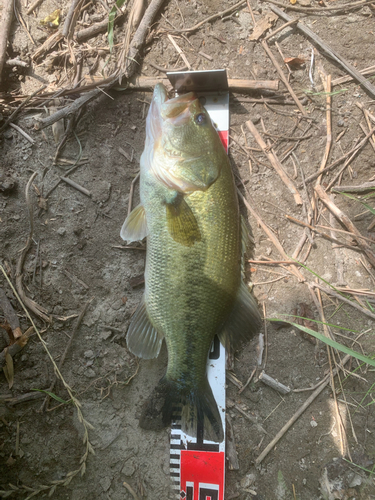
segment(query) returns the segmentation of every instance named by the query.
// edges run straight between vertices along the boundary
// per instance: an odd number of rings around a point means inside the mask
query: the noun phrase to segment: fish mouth
[[[182,125],[188,121],[191,114],[190,107],[193,102],[197,100],[197,96],[192,92],[173,98],[168,100],[163,103],[160,110],[162,118],[166,120],[175,126],[178,125]]]
[[[146,123],[146,129],[151,137],[155,143],[161,136],[164,122],[168,122],[173,126],[183,125],[188,122],[191,116],[190,106],[199,98],[192,92],[178,96],[169,100],[167,91],[164,85],[160,83],[155,86],[149,114],[148,115]]]

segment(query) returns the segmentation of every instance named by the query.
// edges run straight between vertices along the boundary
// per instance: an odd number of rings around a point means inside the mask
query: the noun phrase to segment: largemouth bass
[[[164,85],[158,84],[155,88],[147,119],[145,148],[141,157],[140,204],[127,217],[121,231],[122,238],[129,242],[147,238],[144,297],[132,319],[127,335],[127,347],[139,357],[150,359],[158,356],[164,337],[168,352],[167,370],[144,407],[140,420],[141,428],[158,430],[170,424],[173,408],[182,404],[182,429],[190,435],[196,435],[198,421],[203,421],[204,438],[219,441],[223,439],[221,418],[206,375],[207,355],[216,333],[225,346],[235,348],[260,328],[260,316],[255,302],[243,280],[243,255],[248,239],[247,227],[241,223],[235,186],[228,158],[209,116],[193,92],[169,100]]]

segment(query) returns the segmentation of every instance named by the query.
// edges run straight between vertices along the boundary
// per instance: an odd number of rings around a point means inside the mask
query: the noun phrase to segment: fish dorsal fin
[[[162,342],[164,336],[157,331],[153,326],[148,316],[145,302],[144,295],[132,319],[128,330],[126,339],[128,348],[131,352],[139,357],[146,359],[151,359],[158,356],[161,348]]]
[[[170,235],[175,241],[185,246],[191,246],[196,242],[201,240],[201,235],[197,221],[191,209],[184,198],[185,197],[179,196],[171,203],[166,203],[166,208],[167,224]]]
[[[262,323],[261,318],[256,301],[250,292],[246,284],[241,279],[241,284],[237,294],[236,299],[229,317],[221,331],[218,335],[221,342],[228,350],[235,351],[244,342],[249,340],[255,334],[259,331]]]
[[[127,217],[122,227],[120,234],[121,238],[129,243],[129,242],[140,241],[144,239],[148,234],[145,211],[143,205],[139,204]]]

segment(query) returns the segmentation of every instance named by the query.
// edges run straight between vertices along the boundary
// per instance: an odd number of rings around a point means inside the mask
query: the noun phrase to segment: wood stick
[[[301,12],[315,12],[324,13],[327,11],[331,11],[333,10],[345,12],[351,10],[353,10],[365,5],[369,5],[375,2],[373,0],[363,0],[356,2],[350,2],[344,5],[340,5],[328,7],[327,6],[323,8],[319,7],[306,7],[295,5],[290,4],[286,5],[282,3],[275,0],[261,0],[274,5],[282,7],[286,9]]]
[[[294,423],[310,405],[320,394],[324,390],[331,380],[328,376],[323,384],[319,386],[303,404],[291,418],[282,428],[275,437],[258,457],[255,462],[258,466],[279,441],[288,430]],[[351,356],[347,354],[342,361],[342,366],[344,366],[349,360]],[[338,373],[338,368],[333,369],[333,377]]]
[[[301,103],[292,88],[284,74],[281,67],[272,53],[266,41],[262,41],[262,46],[265,51],[268,55],[275,67],[280,77],[291,95],[297,106],[303,115],[303,116],[307,117],[307,114]]]
[[[273,243],[279,252],[282,257],[289,263],[291,261],[279,241],[270,229],[263,221],[257,212],[253,208],[250,204],[244,197],[241,192],[237,188],[237,193],[247,208],[255,218],[257,222]],[[294,263],[287,268],[291,273],[295,275],[300,282],[304,282],[305,278],[299,270],[294,267],[295,265],[299,265],[298,263]]]
[[[375,254],[371,248],[358,230],[346,214],[341,211],[331,200],[328,195],[321,186],[316,186],[315,191],[318,195],[321,200],[327,207],[335,216],[350,232],[354,233],[355,237],[359,247],[363,250],[372,266],[375,268]]]
[[[27,140],[33,145],[35,144],[35,142],[33,138],[31,138],[29,134],[28,134],[22,129],[18,126],[13,123],[9,123],[9,126],[16,130],[17,131]]]
[[[172,36],[173,35],[167,34],[168,38],[176,50],[187,66],[190,71],[192,68],[189,62],[184,53]]]
[[[32,182],[38,173],[33,173],[28,182],[25,191],[25,196],[30,218],[30,229],[26,244],[21,251],[16,268],[16,289],[25,306],[32,310],[35,314],[48,323],[51,323],[51,318],[48,314],[47,310],[28,297],[24,291],[22,282],[23,272],[23,266],[27,253],[31,246],[32,242],[34,222],[33,221],[33,207],[29,195],[29,190]]]
[[[350,74],[354,79],[362,85],[373,98],[375,98],[375,87],[365,78],[349,63],[338,54],[333,51],[326,43],[311,30],[301,23],[299,21],[296,25],[296,29],[303,33],[308,38],[326,54],[344,69],[346,73]],[[270,7],[273,12],[286,21],[290,21],[294,19],[288,15],[282,10],[275,6],[271,5]]]
[[[361,185],[357,186],[336,186],[331,189],[332,192],[336,192],[338,193],[342,192],[353,193],[364,193],[375,189],[375,182],[366,182]]]
[[[265,384],[269,386],[282,394],[287,394],[291,392],[291,391],[290,387],[286,386],[268,375],[263,371],[262,371],[258,378]]]
[[[286,173],[283,168],[279,160],[276,155],[273,151],[269,152],[267,145],[262,138],[255,126],[253,122],[250,120],[245,123],[247,127],[254,137],[258,144],[261,148],[284,183],[292,194],[297,205],[302,205],[302,199],[296,187],[293,182]]]
[[[322,170],[315,173],[305,179],[306,184],[311,182],[316,179],[319,175],[332,169],[338,165],[352,154],[357,154],[359,151],[366,143],[375,131],[375,126],[365,137],[361,142],[344,155],[326,167]],[[302,185],[298,185],[299,188],[303,187]],[[350,161],[353,159],[352,157]]]
[[[34,61],[38,61],[38,59],[44,56],[46,52],[52,49],[55,45],[61,41],[64,37],[61,31],[59,29],[58,31],[50,36],[35,52],[32,56],[32,60]]]
[[[331,295],[336,298],[347,304],[360,311],[374,320],[375,318],[375,314],[359,305],[354,302],[353,302],[342,295],[329,288],[324,286],[317,283],[310,283],[310,286],[317,288],[318,288],[327,294]]]
[[[294,19],[286,23],[272,32],[267,35],[264,39],[264,41],[266,41],[270,39],[270,38],[274,36],[278,33],[283,30],[287,27],[295,24],[299,21],[298,19]]]
[[[69,185],[73,187],[82,193],[89,197],[91,197],[91,192],[81,186],[74,181],[69,178],[61,176],[61,180],[62,180]]]
[[[345,244],[339,240],[327,234],[316,227],[297,219],[289,215],[285,215],[286,218],[295,223],[304,227],[306,227],[313,231],[314,231],[320,234],[321,236],[334,243],[341,246],[343,246],[341,245],[353,247],[351,245]],[[349,236],[355,236],[350,233],[343,231],[344,232]],[[337,230],[333,228],[332,228],[330,229]],[[355,248],[352,249],[355,250]]]
[[[332,141],[331,110],[332,105],[331,88],[331,75],[328,75],[325,84],[324,83],[325,89],[326,94],[327,92],[326,99],[326,112],[327,134],[326,145],[325,152],[318,172],[322,172],[326,166],[328,159],[329,154],[331,147]],[[317,177],[317,184],[320,184],[321,180],[322,174]]]
[[[32,3],[32,4],[28,9],[26,12],[27,15],[31,14],[44,0],[36,0],[36,1]]]
[[[14,338],[18,338],[22,336],[22,333],[19,322],[18,317],[13,308],[3,289],[0,287],[0,307],[3,311],[5,319],[9,324],[12,330]]]
[[[2,73],[6,58],[7,48],[7,43],[10,31],[13,18],[13,0],[3,0],[3,8],[1,13],[0,30],[0,84],[2,80]]]

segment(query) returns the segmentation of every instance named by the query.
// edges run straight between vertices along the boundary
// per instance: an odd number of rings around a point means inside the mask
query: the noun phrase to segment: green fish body
[[[243,244],[247,237],[240,219],[237,197],[229,160],[207,112],[194,94],[189,93],[168,101],[165,89],[160,83],[155,89],[147,120],[145,148],[141,158],[140,203],[125,221],[121,234],[126,241],[134,241],[147,237],[147,244],[144,297],[132,319],[127,336],[128,347],[135,355],[148,359],[158,356],[164,337],[168,351],[168,364],[166,373],[157,386],[145,406],[140,421],[141,427],[157,430],[169,424],[176,405],[182,404],[182,428],[191,435],[195,435],[198,420],[203,419],[206,439],[222,440],[223,434],[220,415],[206,376],[207,357],[215,333],[226,346],[236,347],[241,339],[248,339],[260,327],[260,316],[254,300],[243,282],[241,264]]]

